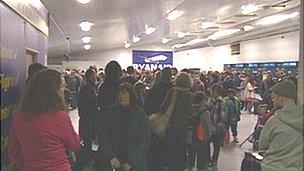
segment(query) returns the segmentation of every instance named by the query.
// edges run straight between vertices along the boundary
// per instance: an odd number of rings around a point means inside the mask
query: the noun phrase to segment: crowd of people
[[[278,102],[272,103],[273,96],[271,86],[287,82],[292,85],[291,89],[297,86],[297,78],[283,71],[273,76],[270,72],[265,71],[246,73],[242,73],[234,71],[214,72],[201,73],[186,69],[179,71],[174,68],[168,68],[152,71],[138,70],[130,66],[123,70],[117,61],[110,61],[104,69],[92,66],[84,72],[73,70],[67,70],[62,73],[42,66],[28,79],[18,112],[14,116],[9,149],[10,159],[22,170],[38,171],[45,170],[72,170],[66,154],[70,151],[76,151],[76,162],[73,166],[73,170],[80,171],[94,159],[96,168],[105,171],[119,170],[126,171],[176,171],[193,170],[196,160],[198,171],[217,166],[221,148],[224,143],[225,135],[231,130],[233,138],[232,143],[238,143],[238,133],[237,126],[240,119],[241,111],[246,112],[258,113],[258,107],[261,103],[266,105],[266,111],[278,106]],[[173,107],[167,130],[164,137],[160,137],[151,132],[149,125],[149,116],[155,113],[166,113],[173,103]],[[74,131],[67,114],[68,109],[65,103],[69,103],[71,109],[78,109],[79,119],[79,137]],[[263,150],[267,149],[269,145],[265,146],[265,137],[262,146]],[[287,96],[295,102],[295,96]],[[213,150],[209,147],[213,143]],[[99,146],[94,150],[93,146]],[[267,134],[262,132],[263,137]],[[28,126],[34,128],[29,130]],[[291,90],[296,92],[296,88]]]

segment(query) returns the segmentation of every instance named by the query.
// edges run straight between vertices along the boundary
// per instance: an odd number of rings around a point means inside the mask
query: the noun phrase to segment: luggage
[[[261,171],[261,166],[262,156],[258,155],[259,154],[249,152],[245,152],[245,155],[243,161],[242,159],[241,167],[241,171]]]

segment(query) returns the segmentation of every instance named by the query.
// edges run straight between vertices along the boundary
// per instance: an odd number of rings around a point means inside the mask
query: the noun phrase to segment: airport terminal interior
[[[44,0],[0,0],[1,115],[1,171],[212,171],[303,171],[303,116],[304,90],[303,70],[304,66],[303,27],[304,0]]]

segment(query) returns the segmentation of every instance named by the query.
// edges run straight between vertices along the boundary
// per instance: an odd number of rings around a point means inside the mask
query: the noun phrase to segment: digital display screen
[[[236,67],[239,68],[241,68],[245,66],[242,64],[236,64]]]
[[[249,63],[248,66],[249,67],[253,68],[254,67],[258,67],[258,64],[254,63]]]

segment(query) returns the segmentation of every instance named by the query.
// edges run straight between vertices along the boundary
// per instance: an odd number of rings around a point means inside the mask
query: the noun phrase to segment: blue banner
[[[133,63],[132,62],[133,66],[136,69],[140,69],[151,70],[162,69],[166,67],[170,67],[170,69],[173,65],[173,52],[171,51],[148,51],[138,50],[134,50],[132,51]]]

